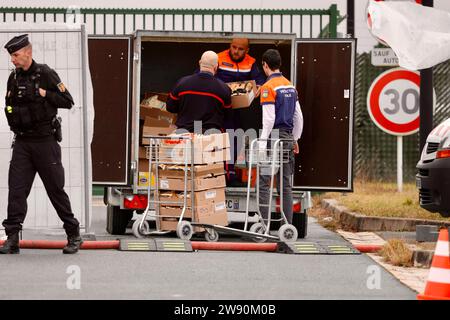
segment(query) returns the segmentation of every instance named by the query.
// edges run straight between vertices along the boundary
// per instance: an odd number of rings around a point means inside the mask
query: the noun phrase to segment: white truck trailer
[[[138,30],[129,36],[89,36],[89,60],[94,92],[95,120],[92,150],[93,184],[105,187],[104,201],[107,206],[107,230],[112,234],[123,234],[134,213],[141,213],[147,204],[147,187],[138,186],[138,176],[140,103],[146,92],[169,92],[179,78],[194,72],[200,55],[207,50],[221,51],[227,49],[233,37],[249,37],[251,45],[250,54],[260,63],[263,51],[273,47],[280,51],[283,61],[282,71],[294,84],[298,91],[304,117],[304,130],[300,143],[300,154],[296,156],[294,183],[294,223],[301,239],[307,235],[307,212],[311,205],[311,192],[318,191],[348,192],[353,190],[353,122],[355,74],[356,39],[299,39],[293,34],[177,31],[152,31]],[[228,218],[231,224],[244,221],[246,197],[246,188],[226,187]],[[261,128],[262,113],[260,108],[253,107],[241,113],[242,123],[248,128]]]

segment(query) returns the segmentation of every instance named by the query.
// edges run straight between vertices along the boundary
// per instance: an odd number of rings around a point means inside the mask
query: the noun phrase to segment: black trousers
[[[14,145],[13,150],[12,158],[10,162],[8,182],[9,188],[7,217],[3,222],[7,236],[19,232],[21,229],[27,213],[27,198],[30,192],[36,173],[38,173],[43,183],[50,200],[63,224],[64,229],[68,235],[76,235],[79,231],[79,223],[72,212],[70,201],[68,196],[64,190],[65,179],[64,176],[64,170],[61,160],[61,149],[59,143],[52,137],[43,141],[32,141],[17,139]]]

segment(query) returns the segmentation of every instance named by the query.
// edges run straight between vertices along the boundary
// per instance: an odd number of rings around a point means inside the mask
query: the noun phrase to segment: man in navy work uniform
[[[283,190],[278,190],[279,193],[283,191],[283,209],[289,223],[292,224],[293,212],[292,187],[293,183],[292,179],[294,171],[294,154],[299,153],[298,139],[300,139],[303,129],[303,117],[298,100],[298,94],[295,88],[288,79],[283,76],[280,71],[281,63],[281,57],[279,51],[272,49],[268,49],[263,55],[262,59],[264,72],[268,77],[266,82],[261,88],[261,97],[260,99],[263,110],[263,126],[260,138],[259,147],[261,149],[271,148],[270,142],[263,140],[278,138],[283,140],[283,150],[289,150],[289,163],[283,163],[283,177],[277,174],[277,189],[280,185],[280,179],[283,179]],[[270,184],[270,175],[260,175],[260,204],[268,204],[269,200]],[[260,211],[265,220],[268,216],[268,208],[261,206]]]
[[[212,51],[205,51],[199,62],[200,68],[200,72],[181,78],[177,83],[169,96],[166,107],[167,111],[178,114],[176,125],[178,129],[184,129],[190,132],[194,132],[194,121],[201,121],[202,127],[202,132],[195,132],[200,134],[210,129],[215,129],[219,130],[223,129],[224,123],[224,110],[231,107],[231,89],[222,81],[214,77],[218,67],[218,58],[216,53]]]
[[[13,145],[12,158],[10,162],[8,184],[9,188],[7,218],[3,222],[8,239],[0,249],[0,254],[15,254],[20,252],[19,245],[19,234],[27,212],[27,198],[30,192],[36,173],[40,176],[52,204],[63,223],[68,239],[68,243],[62,251],[69,254],[76,253],[81,245],[82,241],[79,230],[79,224],[72,211],[69,198],[64,189],[64,169],[61,162],[61,149],[58,142],[61,141],[61,129],[59,120],[57,116],[57,108],[71,109],[73,104],[73,99],[55,71],[45,64],[37,64],[32,57],[32,46],[26,34],[12,38],[5,46],[15,67],[8,80],[7,85],[5,112],[9,126],[16,136]]]

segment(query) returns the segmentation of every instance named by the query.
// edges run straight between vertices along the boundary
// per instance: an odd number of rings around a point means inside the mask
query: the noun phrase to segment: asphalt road
[[[201,251],[190,253],[148,252],[125,252],[113,250],[82,250],[76,255],[63,255],[60,250],[40,250],[22,249],[20,255],[10,255],[0,256],[0,299],[137,299],[170,300],[182,299],[205,300],[215,299],[226,300],[272,299],[415,299],[416,294],[397,280],[365,255],[293,255],[263,252],[235,252]],[[310,219],[308,236],[306,240],[324,243],[346,243],[340,236],[324,229]],[[94,229],[99,241],[107,238],[105,231],[105,208],[97,205],[94,209]],[[24,239],[63,239],[63,234],[51,234],[44,232],[24,231]]]

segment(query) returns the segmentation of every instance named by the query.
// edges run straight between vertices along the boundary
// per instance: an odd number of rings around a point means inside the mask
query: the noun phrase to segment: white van
[[[420,203],[421,207],[432,212],[438,212],[444,217],[450,217],[450,118],[449,118],[436,127],[428,136],[426,144],[422,152],[421,158],[417,165],[418,173],[416,176],[416,183],[419,193]]]

